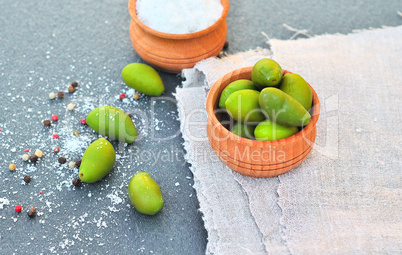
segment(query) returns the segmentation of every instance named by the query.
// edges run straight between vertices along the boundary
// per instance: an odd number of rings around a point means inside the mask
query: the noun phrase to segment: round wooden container
[[[312,116],[310,123],[295,135],[287,138],[275,141],[259,141],[243,138],[232,133],[220,123],[222,117],[219,110],[218,104],[221,93],[228,84],[239,79],[247,79],[251,80],[251,74],[252,66],[235,70],[223,76],[212,86],[207,97],[206,106],[208,117],[207,128],[207,132],[210,145],[221,161],[233,170],[241,174],[248,176],[261,178],[277,176],[286,172],[299,165],[308,155],[312,149],[316,136],[316,125],[320,112],[320,106],[318,96],[314,90],[310,85],[313,95],[313,106],[310,112]],[[289,72],[284,70],[284,74]]]
[[[128,7],[131,18],[130,33],[130,37],[134,48],[140,57],[144,59],[149,64],[162,71],[173,73],[179,73],[183,69],[192,67],[201,60],[213,56],[218,56],[224,45],[226,40],[227,30],[226,18],[229,8],[229,0],[220,0],[223,7],[222,16],[211,26],[203,30],[197,32],[185,34],[171,34],[157,31],[143,24],[138,18],[136,12],[136,0],[129,0]]]

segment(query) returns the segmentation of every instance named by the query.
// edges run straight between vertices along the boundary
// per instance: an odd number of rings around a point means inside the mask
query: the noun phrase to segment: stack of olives
[[[265,58],[260,60],[253,66],[251,74],[251,80],[241,79],[235,81],[231,83],[222,91],[219,102],[219,107],[226,110],[230,117],[237,122],[230,127],[231,132],[242,137],[252,139],[263,141],[270,141],[282,139],[296,134],[299,130],[310,122],[311,116],[309,112],[312,105],[312,92],[310,86],[300,75],[292,73],[283,74],[281,66],[274,60]]]

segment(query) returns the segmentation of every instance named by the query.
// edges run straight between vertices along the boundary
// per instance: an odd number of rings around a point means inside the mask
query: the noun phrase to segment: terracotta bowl
[[[220,113],[218,104],[221,93],[228,84],[239,79],[247,79],[251,80],[251,73],[252,67],[247,67],[232,71],[223,76],[212,86],[207,97],[206,106],[208,117],[207,128],[207,132],[210,145],[221,161],[234,171],[247,176],[262,178],[278,176],[298,166],[308,155],[313,147],[316,136],[316,124],[319,117],[320,109],[319,99],[314,89],[310,86],[313,93],[313,105],[310,112],[312,116],[310,123],[293,136],[275,141],[259,141],[243,138],[232,133],[220,123],[227,114]],[[284,70],[284,74],[289,72]]]
[[[203,30],[197,32],[185,34],[173,34],[161,32],[152,29],[141,22],[138,18],[136,12],[136,0],[129,0],[128,7],[130,15],[132,19],[130,27],[130,37],[134,48],[140,57],[155,68],[165,72],[178,73],[183,69],[192,67],[201,60],[213,56],[217,56],[222,49],[226,41],[227,29],[226,18],[229,8],[229,0],[221,0],[223,8],[222,16],[211,26]]]

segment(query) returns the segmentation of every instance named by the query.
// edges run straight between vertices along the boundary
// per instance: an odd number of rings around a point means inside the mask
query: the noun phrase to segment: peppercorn
[[[22,208],[21,205],[17,205],[15,208],[16,213],[17,212],[21,212]]]
[[[86,119],[81,119],[79,120],[81,124],[86,125]]]
[[[38,158],[41,158],[43,156],[43,152],[41,150],[37,150],[36,149],[35,154]]]
[[[54,150],[55,153],[58,153],[60,150],[59,146],[58,148],[57,146]]]
[[[52,117],[51,117],[53,121],[57,121],[58,119],[58,115],[52,115]]]
[[[25,183],[30,183],[31,178],[29,177],[31,176],[25,175],[24,178]]]
[[[75,162],[74,161],[70,161],[69,164],[70,169],[71,168],[75,168]]]
[[[67,161],[65,157],[59,157],[58,162],[61,164],[65,164]]]
[[[58,134],[54,134],[52,135],[53,139],[58,139],[59,137],[59,135]]]
[[[133,118],[133,115],[131,113],[127,113],[127,115],[131,118]]]
[[[74,109],[74,105],[70,103],[70,104],[67,105],[67,110],[72,111]]]
[[[49,99],[53,100],[54,98],[55,100],[56,94],[54,92],[50,92],[52,93],[49,93]]]
[[[24,149],[25,152],[29,152],[29,149]]]
[[[38,156],[34,154],[30,156],[30,161],[33,163],[37,162],[38,158]]]
[[[24,154],[22,157],[23,162],[24,161],[28,161],[29,159],[29,155],[28,154]]]
[[[75,163],[75,165],[78,169],[79,168],[81,164],[81,160],[77,160]]]
[[[139,99],[139,93],[136,92],[133,96],[134,99],[137,100]]]
[[[82,186],[82,181],[80,179],[76,178],[75,177],[72,181],[72,183],[75,187],[79,187]]]
[[[73,133],[74,136],[78,136],[79,135],[79,131],[77,130],[76,129]]]
[[[72,93],[76,90],[75,89],[71,84],[68,88],[68,90],[71,94]]]
[[[75,88],[78,87],[78,82],[77,81],[73,81],[71,84],[71,86]]]
[[[126,98],[126,94],[124,93],[123,93],[119,95],[119,99],[122,100],[125,98]]]
[[[12,164],[9,165],[9,169],[10,171],[14,171],[16,169],[16,165],[12,163]]]
[[[27,213],[30,218],[34,218],[36,216],[36,212],[35,207],[31,206],[29,211],[27,212],[29,213]]]
[[[44,126],[51,126],[51,121],[49,120],[44,120],[43,122]]]
[[[60,91],[57,93],[58,98],[64,98],[64,92]]]

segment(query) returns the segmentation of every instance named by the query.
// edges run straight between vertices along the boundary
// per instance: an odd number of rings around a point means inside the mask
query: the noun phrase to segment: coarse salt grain
[[[221,17],[223,9],[222,3],[218,0],[194,0],[190,1],[186,0],[136,0],[136,10],[139,20],[152,29],[162,32],[176,34],[182,34],[191,33],[203,30],[212,25]]]

